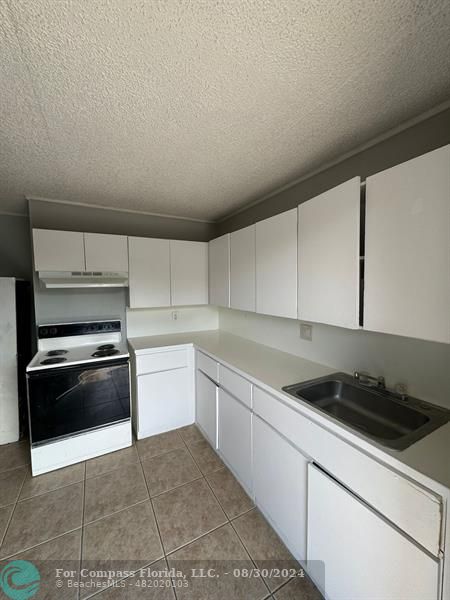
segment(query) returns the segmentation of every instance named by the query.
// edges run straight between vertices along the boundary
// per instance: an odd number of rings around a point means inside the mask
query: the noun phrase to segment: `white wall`
[[[448,345],[396,336],[356,330],[351,330],[319,324],[313,324],[313,338],[311,342],[300,339],[300,322],[296,320],[259,315],[252,313],[220,308],[219,323],[220,329],[316,362],[350,373],[356,370],[366,370],[375,375],[383,375],[386,379],[387,385],[391,386],[399,382],[406,383],[410,395],[450,408],[450,346]]]
[[[128,337],[134,337],[196,331],[210,330],[217,329],[219,325],[219,319],[218,308],[213,306],[195,306],[191,307],[181,307],[146,309],[127,309],[127,333]],[[172,312],[176,312],[178,316],[177,320],[173,320],[172,316]]]

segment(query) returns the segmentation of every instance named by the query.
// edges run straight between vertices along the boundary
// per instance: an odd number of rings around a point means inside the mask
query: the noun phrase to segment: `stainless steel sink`
[[[382,445],[398,450],[403,450],[450,420],[450,411],[411,397],[402,398],[384,389],[368,387],[357,382],[349,375],[342,373],[336,373],[329,376],[285,387],[282,389],[297,399],[302,399],[340,422],[362,433]]]

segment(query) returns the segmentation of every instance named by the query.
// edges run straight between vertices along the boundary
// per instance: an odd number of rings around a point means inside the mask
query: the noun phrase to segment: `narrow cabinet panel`
[[[223,389],[219,389],[218,398],[218,450],[248,493],[252,493],[252,443],[251,436],[252,418],[251,411]]]
[[[209,303],[218,306],[229,307],[230,281],[230,235],[226,234],[209,242]]]
[[[430,556],[342,486],[311,464],[308,475],[308,572],[330,600],[348,600],[354,598],[360,600],[397,600],[403,598],[410,600],[438,600],[439,562]],[[326,579],[323,583],[323,568]]]
[[[131,308],[145,308],[170,306],[170,263],[169,240],[131,237],[127,239],[129,244],[129,291]]]
[[[267,219],[256,224],[256,311],[260,313],[296,319],[297,315],[297,208],[288,211]]]
[[[197,370],[196,373],[196,422],[203,433],[215,449],[217,448],[217,385],[212,381],[201,371]]]
[[[364,329],[441,342],[450,343],[450,144],[367,178],[366,191],[365,289],[364,294]]]
[[[355,329],[359,327],[360,211],[360,178],[356,177],[300,205],[298,209],[298,316],[300,320],[311,321]]]
[[[84,238],[86,262],[86,271],[101,271],[124,272],[128,272],[128,244],[126,236],[94,233],[84,233]]]
[[[307,469],[308,460],[273,429],[254,414],[253,419],[253,471],[255,503],[270,520],[290,550],[297,559],[302,560],[306,558]]]
[[[202,242],[171,240],[170,245],[171,298],[171,302],[173,306],[180,305],[199,305],[208,303],[208,243]]]
[[[256,311],[255,282],[255,224],[231,233],[230,238],[230,307],[236,309],[251,311]]]
[[[85,271],[84,237],[82,232],[63,231],[39,229],[33,229],[34,266],[36,271]]]

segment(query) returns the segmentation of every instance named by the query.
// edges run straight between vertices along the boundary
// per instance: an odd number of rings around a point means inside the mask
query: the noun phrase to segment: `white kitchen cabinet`
[[[218,449],[227,464],[249,494],[253,493],[252,492],[252,414],[250,410],[235,398],[223,389],[219,389],[218,396]]]
[[[169,240],[137,237],[128,237],[129,253],[129,290],[130,308],[145,308],[170,306],[170,259]]]
[[[253,419],[253,476],[255,503],[269,519],[290,550],[297,559],[302,560],[306,558],[307,469],[308,460],[273,429],[254,414]]]
[[[351,599],[366,600],[380,599],[385,600],[437,600],[439,585],[439,562],[426,553],[355,496],[315,466],[310,464],[308,471],[308,572],[330,600],[347,600]],[[323,584],[323,566],[325,575],[325,588]]]
[[[367,178],[366,187],[365,281],[364,298],[364,328],[369,330],[441,342],[450,343],[450,144]]]
[[[202,242],[171,240],[170,245],[171,300],[172,306],[181,305],[199,305],[208,303],[208,243]]]
[[[209,242],[209,303],[218,306],[229,307],[230,295],[230,235],[226,234]]]
[[[255,225],[250,226],[231,233],[230,238],[230,307],[236,309],[248,311],[256,311],[255,266]]]
[[[64,231],[40,229],[33,229],[34,267],[36,271],[85,271],[84,236],[82,232]]]
[[[95,233],[84,233],[86,271],[128,272],[128,245],[127,236]]]
[[[298,316],[299,320],[318,322],[343,327],[357,329],[359,325],[360,238],[360,177],[356,177],[298,206]]]
[[[197,369],[196,374],[196,422],[203,433],[215,449],[217,449],[217,400],[218,388],[215,382],[214,382],[201,371]]]
[[[167,351],[153,350],[133,356],[132,364],[135,380],[133,384],[133,423],[137,438],[140,439],[194,423],[195,416],[195,403],[193,373],[193,350],[184,348],[179,349]]]
[[[256,228],[256,312],[266,314],[297,319],[297,209],[293,209],[257,223]]]

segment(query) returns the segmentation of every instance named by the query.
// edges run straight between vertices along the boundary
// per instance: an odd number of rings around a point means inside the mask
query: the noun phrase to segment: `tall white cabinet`
[[[256,223],[256,312],[271,315],[296,319],[297,315],[297,209],[292,209],[267,219]]]
[[[298,316],[300,320],[311,321],[355,329],[359,327],[360,236],[360,178],[356,177],[300,205],[298,211]]]
[[[309,465],[308,480],[308,572],[330,600],[348,600],[352,598],[363,600],[381,599],[386,600],[438,600],[439,578],[439,562],[406,537],[396,528],[333,479],[313,465]]]
[[[255,224],[231,233],[230,238],[230,307],[236,309],[248,311],[255,311],[256,307],[255,250],[255,233],[256,229]]]
[[[369,330],[441,342],[450,342],[450,144],[367,178],[366,197],[365,281],[364,304],[364,327]]]
[[[230,234],[226,234],[209,242],[209,303],[213,305],[229,307],[230,297]]]
[[[182,305],[199,305],[208,303],[208,244],[204,242],[183,241],[177,240],[170,240],[170,264],[171,286],[171,303],[173,306]]]
[[[166,306],[170,306],[171,299],[170,294],[170,257],[169,240],[148,238],[129,237],[129,292],[131,308],[146,308]]]

